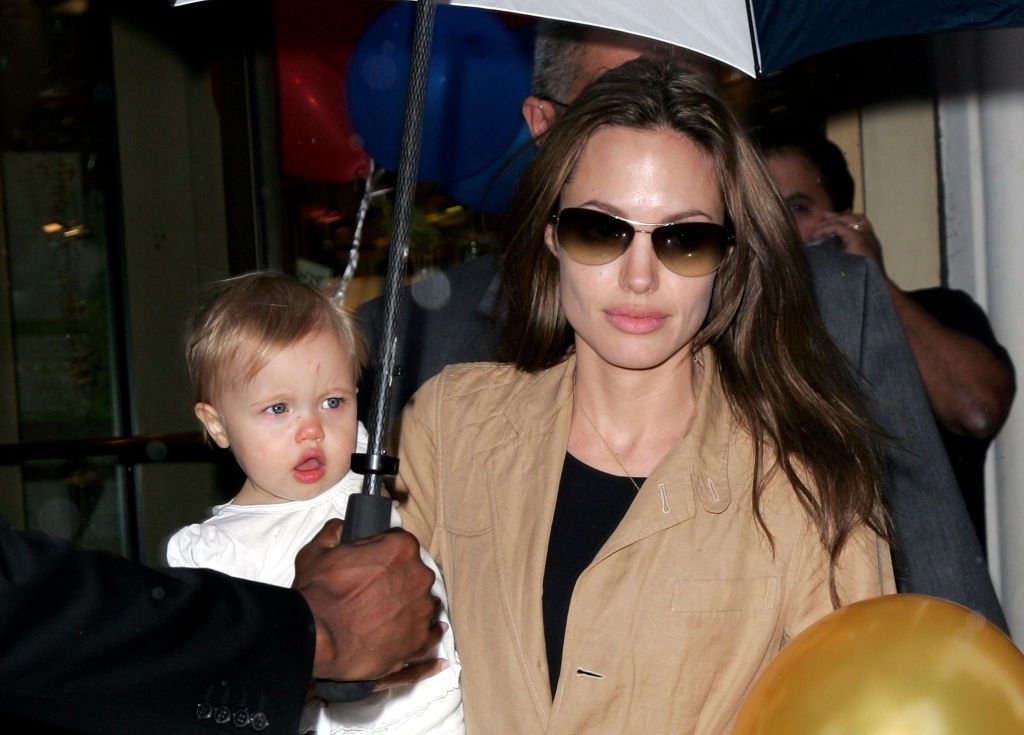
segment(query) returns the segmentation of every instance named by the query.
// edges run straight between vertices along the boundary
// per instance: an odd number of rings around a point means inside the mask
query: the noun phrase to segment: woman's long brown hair
[[[781,469],[816,526],[831,560],[829,579],[833,604],[839,605],[834,568],[851,531],[863,523],[887,538],[881,495],[882,464],[879,437],[853,374],[820,322],[798,236],[761,159],[724,100],[702,80],[662,62],[641,58],[609,71],[592,83],[546,133],[509,206],[502,260],[506,358],[525,372],[537,371],[564,361],[573,349],[574,333],[564,317],[559,300],[557,261],[544,245],[544,231],[557,209],[560,194],[590,137],[600,128],[615,126],[645,130],[670,129],[694,141],[711,159],[726,208],[726,225],[735,233],[735,246],[718,271],[709,315],[694,340],[694,352],[706,346],[714,352],[721,381],[737,420],[750,432],[755,447],[753,513],[770,540],[771,536],[761,512],[761,494],[770,474]]]

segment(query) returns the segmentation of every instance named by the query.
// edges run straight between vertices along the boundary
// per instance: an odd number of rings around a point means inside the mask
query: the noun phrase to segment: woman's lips
[[[666,313],[654,308],[629,305],[623,305],[605,309],[605,315],[609,322],[617,329],[632,334],[648,334],[660,328],[666,319]]]

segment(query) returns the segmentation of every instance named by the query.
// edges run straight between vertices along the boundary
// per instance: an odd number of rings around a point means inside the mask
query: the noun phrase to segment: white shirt
[[[237,505],[231,502],[213,507],[209,520],[180,529],[168,540],[166,556],[170,566],[210,568],[238,577],[285,587],[290,586],[294,577],[294,559],[299,550],[332,518],[344,518],[349,496],[361,490],[363,476],[350,472],[337,484],[313,499],[258,505]],[[319,735],[362,733],[460,735],[465,732],[459,678],[461,669],[447,612],[447,598],[440,572],[425,550],[421,549],[421,559],[436,574],[432,593],[442,601],[441,619],[450,625],[434,655],[448,660],[450,666],[441,672],[416,684],[376,693],[358,702],[330,704],[316,698],[306,704],[298,732],[314,731]],[[365,451],[367,435],[361,423],[358,428],[357,451]],[[392,508],[391,526],[402,526],[397,512]]]

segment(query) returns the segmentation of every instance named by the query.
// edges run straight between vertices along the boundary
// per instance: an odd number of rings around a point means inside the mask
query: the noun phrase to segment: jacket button
[[[265,730],[269,727],[269,721],[266,715],[261,712],[256,712],[252,714],[250,722],[252,729],[258,732]]]
[[[213,719],[216,724],[226,724],[231,721],[233,715],[229,707],[221,705],[215,708],[213,714]]]
[[[197,705],[195,714],[197,719],[202,720],[206,720],[211,718],[213,713],[213,706],[207,702],[202,702]]]
[[[235,727],[244,728],[250,724],[251,718],[247,709],[243,708],[235,711],[232,717],[232,723]]]

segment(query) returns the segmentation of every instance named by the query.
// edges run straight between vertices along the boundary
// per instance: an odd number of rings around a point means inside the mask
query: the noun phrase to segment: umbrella
[[[1024,25],[1024,3],[1014,0],[1010,2],[994,0],[782,0],[633,0],[629,2],[586,0],[447,0],[447,4],[498,10],[628,32],[694,50],[740,70],[753,77],[778,70],[794,62],[831,49],[863,41],[949,30],[973,30]]]
[[[1017,0],[822,0],[591,0],[442,0],[443,4],[480,8],[571,22],[626,32],[685,47],[723,62],[754,77],[776,71],[792,63],[824,51],[864,41],[951,30],[973,30],[1024,25],[1024,2]],[[184,5],[201,0],[175,0],[175,5]]]

